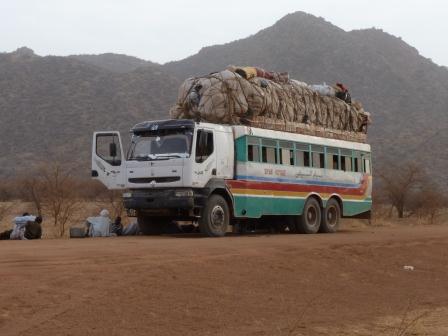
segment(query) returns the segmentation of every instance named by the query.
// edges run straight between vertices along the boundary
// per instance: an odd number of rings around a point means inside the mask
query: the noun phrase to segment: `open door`
[[[112,132],[95,132],[93,136],[92,155],[92,177],[98,179],[109,189],[123,189],[126,187],[125,182],[125,176],[126,172],[124,168],[124,160],[121,140],[119,132],[114,131]]]

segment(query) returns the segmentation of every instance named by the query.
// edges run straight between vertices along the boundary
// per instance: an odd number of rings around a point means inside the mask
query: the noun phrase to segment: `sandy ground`
[[[448,335],[448,225],[432,226],[373,228],[369,227],[344,229],[338,234],[233,236],[217,239],[194,236],[133,237],[0,242],[0,335],[261,335]],[[414,266],[414,271],[403,270],[404,265]]]

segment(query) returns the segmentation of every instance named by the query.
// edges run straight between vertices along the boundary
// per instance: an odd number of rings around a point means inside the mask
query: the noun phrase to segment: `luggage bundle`
[[[326,85],[310,85],[296,80],[290,79],[288,73],[276,73],[253,67],[241,67],[229,66],[226,70],[195,78],[190,78],[184,81],[179,90],[177,103],[170,111],[172,118],[196,119],[209,122],[227,124],[243,124],[270,129],[287,131],[363,142],[366,138],[367,126],[370,122],[370,114],[364,110],[359,102],[351,100],[348,90],[340,83],[333,87]]]

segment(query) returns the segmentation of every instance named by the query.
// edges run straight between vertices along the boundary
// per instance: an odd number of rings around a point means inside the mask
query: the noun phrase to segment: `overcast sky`
[[[211,0],[205,1],[157,0],[0,0],[0,52],[10,52],[21,46],[28,46],[40,55],[64,55],[86,53],[94,54],[107,52],[122,53],[161,63],[184,58],[197,52],[204,46],[219,44],[246,37],[273,24],[287,13],[303,11],[322,17],[345,30],[376,27],[400,37],[419,50],[422,55],[441,65],[448,65],[448,0],[345,0],[341,1],[329,0]]]

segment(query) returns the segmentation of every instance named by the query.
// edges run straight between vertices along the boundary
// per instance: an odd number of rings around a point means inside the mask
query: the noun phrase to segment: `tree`
[[[18,181],[20,199],[28,201],[32,203],[38,215],[42,217],[42,209],[43,185],[43,181],[41,177],[34,175],[35,176],[24,177]]]
[[[423,173],[421,168],[417,165],[413,163],[405,164],[399,167],[392,167],[387,170],[383,170],[379,175],[379,176],[383,182],[381,186],[384,191],[387,198],[397,211],[399,218],[403,218],[407,206],[412,194],[417,191],[421,190],[421,187],[423,179]]]
[[[80,203],[79,197],[77,196],[78,188],[76,181],[72,176],[70,170],[66,169],[59,163],[52,163],[54,164],[42,166],[40,170],[40,177],[42,182],[43,202],[43,206],[53,219],[54,227],[58,229],[59,236],[62,237],[65,233],[66,229],[66,225],[78,208]]]
[[[421,218],[427,217],[430,224],[434,224],[434,220],[437,215],[447,204],[447,199],[437,186],[430,179],[424,178],[422,182],[422,185],[420,190],[414,194],[412,198],[409,202],[409,208],[412,212],[414,214]]]

